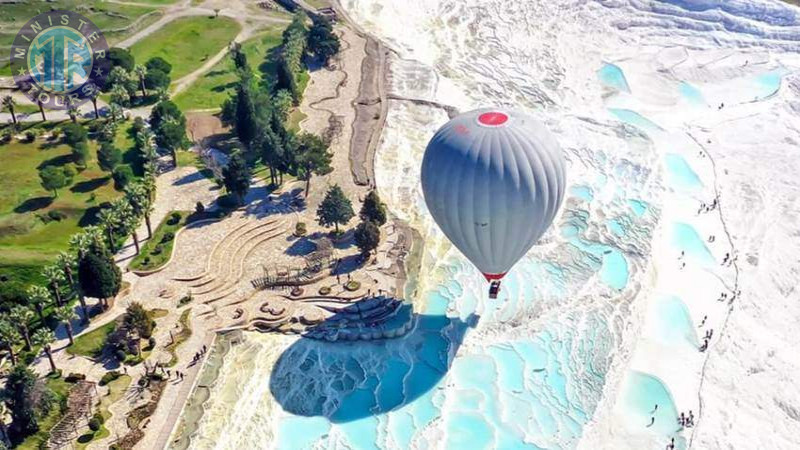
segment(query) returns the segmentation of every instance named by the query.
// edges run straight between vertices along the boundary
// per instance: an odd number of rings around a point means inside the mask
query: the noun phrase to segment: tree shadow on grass
[[[48,196],[42,196],[28,199],[23,202],[14,209],[14,213],[24,213],[38,210],[50,206],[53,202],[55,198]]]
[[[37,167],[37,169],[41,169],[48,166],[62,166],[73,162],[73,156],[70,154],[63,154],[65,155],[60,155],[46,160],[41,163]]]
[[[315,416],[325,417],[335,423],[344,423],[389,412],[412,402],[432,389],[444,378],[452,362],[451,355],[455,355],[464,339],[467,329],[476,325],[479,317],[473,314],[465,321],[444,316],[414,314],[415,325],[411,331],[401,338],[358,342],[325,342],[302,337],[281,354],[270,376],[270,391],[283,409],[292,414],[310,417]]]
[[[99,221],[98,217],[97,217],[100,211],[110,206],[110,203],[106,202],[102,204],[98,205],[87,208],[84,213],[79,220],[78,223],[79,227],[84,227],[92,225],[96,225]]]
[[[70,189],[71,192],[80,193],[87,193],[95,190],[105,185],[110,181],[111,177],[99,177],[91,180],[84,181],[74,184]]]

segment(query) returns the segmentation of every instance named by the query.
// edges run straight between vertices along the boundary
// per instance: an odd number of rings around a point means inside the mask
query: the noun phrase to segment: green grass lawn
[[[39,420],[39,431],[27,437],[15,448],[23,450],[38,450],[42,444],[46,442],[49,437],[49,432],[61,418],[62,414],[56,401],[48,415]],[[47,377],[46,380],[47,387],[53,391],[58,399],[64,398],[68,396],[69,391],[73,384],[65,382],[63,378],[57,378]]]
[[[235,70],[234,62],[227,56],[215,65],[210,70],[201,76],[190,86],[184,91],[175,96],[174,101],[184,111],[203,109],[217,109],[234,91],[235,85],[239,78]],[[284,25],[276,25],[275,27],[243,43],[242,48],[255,75],[269,84],[274,82],[276,65],[271,57],[280,45]]]
[[[32,143],[22,143],[14,139],[11,143],[0,146],[0,152],[4,159],[4,164],[0,165],[0,266],[18,265],[25,266],[40,266],[45,264],[59,252],[68,249],[69,238],[83,227],[95,222],[95,215],[103,203],[118,198],[122,194],[114,190],[109,174],[100,170],[96,160],[96,142],[89,140],[90,156],[86,169],[76,175],[71,186],[60,189],[57,198],[41,187],[37,168],[45,164],[70,164],[70,149],[64,144],[54,145],[42,138]],[[131,140],[127,135],[131,122],[119,126],[117,140],[127,162],[131,162],[137,157]],[[63,213],[66,217],[58,221],[46,222],[40,218],[54,210]],[[26,128],[42,128],[53,127],[51,123],[25,124]]]
[[[176,211],[180,215],[180,219],[174,223],[170,223],[174,212],[170,212],[161,222],[153,233],[153,237],[144,244],[141,248],[140,254],[134,257],[129,266],[133,270],[138,270],[147,271],[157,269],[167,262],[170,258],[177,231],[185,225],[187,219],[192,213],[189,211]],[[173,234],[173,238],[164,242],[164,235],[169,232]],[[157,248],[158,252],[154,253]]]
[[[107,395],[100,397],[100,402],[98,407],[98,411],[105,419],[104,423],[96,433],[91,433],[90,429],[85,435],[78,438],[77,449],[81,450],[87,447],[91,440],[101,440],[111,434],[104,424],[113,416],[109,410],[109,406],[121,399],[127,390],[131,382],[132,378],[128,375],[121,375],[120,377],[107,384],[109,391]]]
[[[183,311],[179,319],[179,322],[181,326],[181,330],[177,334],[173,334],[174,340],[171,344],[167,345],[166,348],[171,354],[171,358],[167,365],[168,367],[172,367],[177,363],[178,359],[176,352],[177,349],[180,345],[191,337],[192,333],[191,326],[189,320],[189,316],[191,312],[191,308],[190,308]]]
[[[73,345],[67,347],[67,352],[72,355],[84,356],[90,358],[96,358],[100,356],[106,341],[107,336],[115,330],[116,324],[116,319],[94,330],[76,337]]]
[[[241,29],[238,23],[231,19],[225,17],[211,18],[203,16],[177,19],[133,45],[130,49],[138,63],[144,64],[150,58],[160,56],[169,62],[173,67],[170,75],[173,81],[185,76],[200,67],[207,59],[212,57],[231,42]]]
[[[302,112],[297,108],[291,109],[288,119],[288,129],[295,132],[300,132],[300,122],[308,116]]]

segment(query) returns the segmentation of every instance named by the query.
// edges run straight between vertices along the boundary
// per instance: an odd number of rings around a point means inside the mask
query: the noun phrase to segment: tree
[[[115,47],[110,48],[108,53],[108,57],[113,67],[115,68],[119,67],[127,71],[130,71],[134,69],[135,61],[133,56],[129,50],[121,48]]]
[[[100,226],[106,234],[107,244],[111,250],[115,250],[114,239],[114,234],[119,225],[120,219],[116,210],[112,207],[108,207],[101,210],[97,215]]]
[[[61,306],[62,304],[61,286],[66,280],[63,272],[59,266],[55,265],[49,265],[44,267],[42,274],[47,281],[48,286],[51,291],[53,296],[55,297],[56,305]]]
[[[115,104],[124,107],[130,105],[130,97],[127,91],[122,87],[116,84],[111,90],[111,104]],[[112,120],[116,120],[115,118]]]
[[[98,110],[97,105],[98,94],[96,92],[94,95],[90,97],[90,99],[92,103],[95,115],[95,119],[99,119],[99,114]]]
[[[112,175],[114,182],[114,187],[117,191],[121,191],[134,179],[134,175],[131,167],[127,164],[121,164],[116,166],[113,170]]]
[[[40,181],[43,188],[52,192],[54,197],[58,197],[58,189],[65,187],[71,184],[73,175],[67,167],[59,167],[50,165],[52,166],[46,166],[39,171]]]
[[[237,88],[237,94],[235,120],[234,124],[236,133],[241,143],[249,148],[259,129],[256,119],[255,104],[254,106],[253,95],[254,87],[250,76],[243,76]]]
[[[70,345],[74,344],[73,329],[71,321],[79,318],[72,308],[68,306],[62,306],[55,309],[54,313],[54,317],[60,322],[64,323],[67,332]]]
[[[116,296],[120,290],[122,279],[120,270],[115,263],[110,253],[106,250],[102,248],[94,247],[80,260],[78,274],[81,288],[87,296],[100,299],[101,303],[106,307],[108,306],[108,299]]]
[[[87,141],[83,141],[77,143],[72,146],[71,150],[73,161],[80,171],[86,168],[89,157],[89,150]]]
[[[147,181],[135,183],[126,187],[125,192],[126,198],[136,216],[144,217],[148,232],[148,239],[152,237],[152,231],[150,217],[153,211],[153,201],[151,193],[147,186]]]
[[[371,190],[367,195],[362,205],[359,215],[363,221],[370,221],[380,226],[386,223],[387,218],[385,206],[381,201],[379,196],[375,190]]]
[[[308,196],[312,174],[321,175],[325,175],[329,173],[334,169],[331,166],[332,154],[328,152],[327,146],[323,140],[317,136],[309,133],[304,133],[299,136],[296,159],[298,164],[301,169],[300,178],[306,181],[305,197]]]
[[[19,435],[28,435],[38,430],[39,426],[37,416],[34,408],[35,404],[34,395],[36,384],[36,376],[34,372],[26,366],[20,364],[14,366],[9,373],[3,395],[11,413],[12,421],[12,429]]]
[[[14,346],[21,340],[21,336],[18,330],[10,320],[10,318],[7,314],[3,314],[2,318],[0,318],[0,345],[4,346],[8,349],[10,358],[12,365],[16,365],[16,355],[14,351]]]
[[[168,88],[171,82],[171,79],[168,74],[160,70],[152,69],[148,70],[144,79],[148,86],[154,89]]]
[[[114,91],[117,90],[116,98],[123,99],[120,101],[116,101],[118,103],[126,105],[135,94],[139,88],[137,79],[130,75],[133,69],[124,69],[120,67],[115,67],[110,72],[106,81],[106,92],[112,92],[112,102],[115,102],[115,100]]]
[[[172,65],[161,57],[153,57],[148,60],[145,64],[147,70],[159,70],[167,74],[171,73]]]
[[[116,121],[123,117],[123,110],[121,105],[117,103],[113,102],[109,104],[109,116],[111,119],[112,123],[116,123]]]
[[[269,168],[271,181],[272,185],[277,185],[278,181],[276,176],[284,151],[282,143],[279,137],[270,128],[266,128],[259,136],[255,145],[260,150],[260,154],[263,164]]]
[[[354,237],[357,246],[361,251],[365,256],[377,248],[380,242],[380,230],[376,224],[371,221],[367,220],[360,223],[357,227],[354,233]]]
[[[63,135],[63,143],[71,147],[73,147],[79,143],[88,141],[88,133],[86,129],[79,124],[73,123],[67,123],[61,127]]]
[[[37,98],[36,102],[40,112],[43,121],[47,121],[42,101],[37,97]]]
[[[241,44],[235,41],[230,44],[230,53],[236,67],[238,71],[248,71],[250,70],[245,53],[242,50]]]
[[[145,77],[148,71],[144,66],[138,64],[133,68],[133,73],[135,73],[138,78],[143,98],[147,96]]]
[[[137,256],[140,251],[137,229],[140,223],[141,215],[136,214],[136,213],[131,205],[128,201],[127,197],[123,197],[114,202],[113,207],[118,218],[119,231],[123,234],[130,234],[133,239]]]
[[[338,36],[333,32],[333,28],[330,21],[325,16],[316,16],[313,20],[314,23],[308,33],[307,46],[308,50],[312,53],[325,65],[327,65],[331,57],[338,53],[340,49],[340,42]]]
[[[293,101],[291,93],[285,89],[279,89],[275,95],[273,101],[275,111],[280,117],[281,121],[285,123],[288,117]]]
[[[65,101],[67,108],[67,113],[73,123],[77,124],[77,117],[79,113],[78,109],[73,103],[72,101],[68,96],[65,100]]]
[[[160,126],[156,131],[156,141],[159,146],[170,151],[174,166],[177,167],[177,150],[184,147],[187,141],[186,134],[185,124],[182,124],[174,118],[170,117],[166,121],[162,122]]]
[[[180,123],[185,126],[185,117],[176,104],[169,100],[164,100],[155,105],[151,112],[149,121],[152,130],[158,130],[162,123],[169,118],[173,118]]]
[[[155,142],[155,134],[149,129],[144,129],[136,134],[136,146],[138,149],[142,159],[144,160],[144,167],[154,167],[157,157]]]
[[[44,287],[34,285],[29,287],[27,291],[26,290],[29,305],[33,305],[42,323],[45,320],[43,312],[44,309],[52,300],[50,292]]]
[[[355,214],[350,201],[338,185],[333,185],[326,194],[317,211],[318,223],[323,226],[329,227],[331,225],[335,225],[335,232],[339,234],[339,224],[345,225]]]
[[[15,110],[16,102],[12,96],[7,95],[2,98],[2,105],[8,109],[12,117],[12,121],[14,125],[17,125],[17,119],[15,114]]]
[[[223,182],[226,188],[229,193],[235,195],[239,204],[243,204],[246,194],[249,189],[251,178],[250,171],[241,155],[237,150],[230,159],[223,171]]]
[[[97,151],[98,166],[105,172],[112,172],[116,166],[122,162],[122,154],[120,150],[114,146],[113,142],[103,141]]]
[[[52,356],[51,345],[55,338],[54,333],[46,328],[40,328],[33,334],[32,339],[34,345],[41,346],[45,352],[49,360],[51,368],[51,372],[53,373],[57,372],[57,368],[55,364]]]
[[[142,338],[146,339],[151,338],[154,325],[143,306],[138,302],[132,302],[127,308],[123,321],[126,326],[137,331],[137,332]]]
[[[10,309],[9,315],[11,322],[15,324],[22,335],[26,344],[25,349],[30,350],[32,346],[29,331],[29,324],[35,317],[34,312],[27,307],[22,305],[16,305]]]

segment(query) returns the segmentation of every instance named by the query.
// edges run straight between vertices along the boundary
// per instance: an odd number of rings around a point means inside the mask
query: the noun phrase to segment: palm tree
[[[139,150],[143,156],[145,161],[149,163],[154,163],[157,157],[154,133],[149,129],[145,129],[137,133],[136,139]]]
[[[2,102],[3,106],[8,109],[12,117],[12,121],[14,125],[17,125],[17,120],[15,114],[15,107],[16,103],[13,97],[9,95],[3,96]]]
[[[46,328],[39,328],[34,334],[32,338],[34,344],[42,347],[46,354],[49,360],[51,367],[51,372],[56,372],[57,370],[52,356],[51,347],[52,342],[56,339],[53,332]]]
[[[113,123],[114,122],[115,123],[122,113],[122,107],[116,103],[110,103],[109,106],[109,115]]]
[[[34,312],[29,309],[29,308],[22,305],[17,305],[11,308],[9,315],[12,323],[16,325],[19,331],[21,332],[26,344],[25,349],[30,350],[32,346],[29,331],[29,322],[34,319]]]
[[[71,322],[73,320],[79,318],[79,317],[70,306],[62,306],[55,309],[54,316],[59,322],[63,322],[65,326],[69,339],[70,345],[74,344],[73,334],[73,330]]]
[[[147,97],[145,82],[145,77],[147,70],[144,65],[138,64],[134,67],[134,73],[138,76],[142,93],[142,98]]]
[[[50,288],[55,298],[57,306],[61,306],[63,302],[61,291],[61,287],[66,280],[62,268],[55,264],[44,267],[42,274],[47,280]]]
[[[9,351],[9,355],[13,366],[16,364],[16,355],[14,351],[14,347],[21,338],[21,336],[17,328],[12,324],[10,316],[5,313],[0,320],[0,344],[7,347]]]
[[[99,114],[98,110],[97,105],[98,94],[96,92],[90,99],[92,103],[94,110],[95,115],[95,119],[99,119]]]
[[[101,228],[105,231],[107,239],[107,244],[112,253],[115,252],[114,236],[114,232],[119,223],[119,218],[114,207],[104,209],[99,212],[98,217]]]
[[[47,121],[44,109],[43,104],[39,98],[37,98],[36,102],[40,112],[43,121]]]
[[[73,123],[77,123],[78,108],[73,104],[72,100],[71,100],[68,96],[66,100],[67,112],[70,118]]]
[[[113,208],[117,215],[120,226],[126,234],[130,233],[133,238],[137,256],[140,250],[138,236],[136,229],[138,226],[141,216],[137,213],[129,202],[127,197],[123,197],[114,203]]]
[[[44,308],[52,301],[50,292],[45,287],[34,285],[29,287],[26,293],[29,303],[33,305],[37,312],[41,321],[44,323],[45,319],[43,313]]]
[[[60,252],[56,259],[56,265],[63,270],[64,275],[69,285],[73,285],[74,281],[73,276],[73,271],[76,265],[77,261],[74,255],[66,252]]]
[[[151,184],[150,177],[147,177],[141,182],[129,185],[126,189],[126,197],[134,212],[138,216],[143,216],[147,227],[148,235],[149,240],[152,236],[152,232],[150,219],[150,215],[153,211],[153,203],[151,193],[150,195],[148,184]]]

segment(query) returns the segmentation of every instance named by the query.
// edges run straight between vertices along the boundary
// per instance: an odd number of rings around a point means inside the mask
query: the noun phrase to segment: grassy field
[[[153,232],[153,237],[142,246],[140,254],[133,258],[129,266],[133,270],[138,270],[147,271],[156,269],[166,263],[170,258],[177,231],[185,225],[187,218],[191,215],[191,211],[176,211],[180,215],[180,219],[171,224],[173,211],[167,215]],[[167,232],[172,233],[173,238],[164,242],[164,237]],[[157,248],[159,250],[154,253]]]
[[[209,58],[213,56],[231,42],[241,29],[238,23],[231,19],[224,17],[215,18],[203,17],[191,17],[177,19],[169,24],[133,45],[130,49],[138,63],[144,64],[150,58],[160,56],[172,64],[171,79],[176,80],[192,72],[198,68]]]
[[[116,320],[113,320],[108,323],[94,330],[76,337],[73,345],[67,347],[67,352],[72,355],[84,356],[90,358],[96,358],[100,356],[106,341],[106,337],[114,331],[116,324]]]
[[[219,109],[222,102],[234,92],[235,84],[238,80],[234,64],[230,57],[226,57],[201,76],[189,87],[173,99],[180,108],[185,111],[203,109]],[[244,42],[242,48],[255,75],[268,83],[274,82],[275,64],[271,57],[281,43],[281,36],[284,26],[281,25],[271,29],[255,37]]]
[[[43,265],[59,252],[67,249],[69,238],[83,227],[95,222],[95,216],[103,203],[113,200],[122,194],[114,190],[109,174],[100,170],[96,160],[96,142],[89,141],[90,155],[86,169],[76,175],[71,186],[60,189],[57,198],[40,186],[38,167],[49,164],[61,165],[70,164],[70,149],[65,145],[51,143],[41,138],[32,143],[22,143],[15,140],[0,147],[5,162],[0,167],[0,266],[17,265]],[[119,127],[117,141],[128,163],[137,158],[131,140],[127,135],[130,123]],[[66,215],[64,219],[48,221],[44,218],[49,211],[57,211]],[[36,128],[49,127],[53,124],[29,125],[25,126]]]

